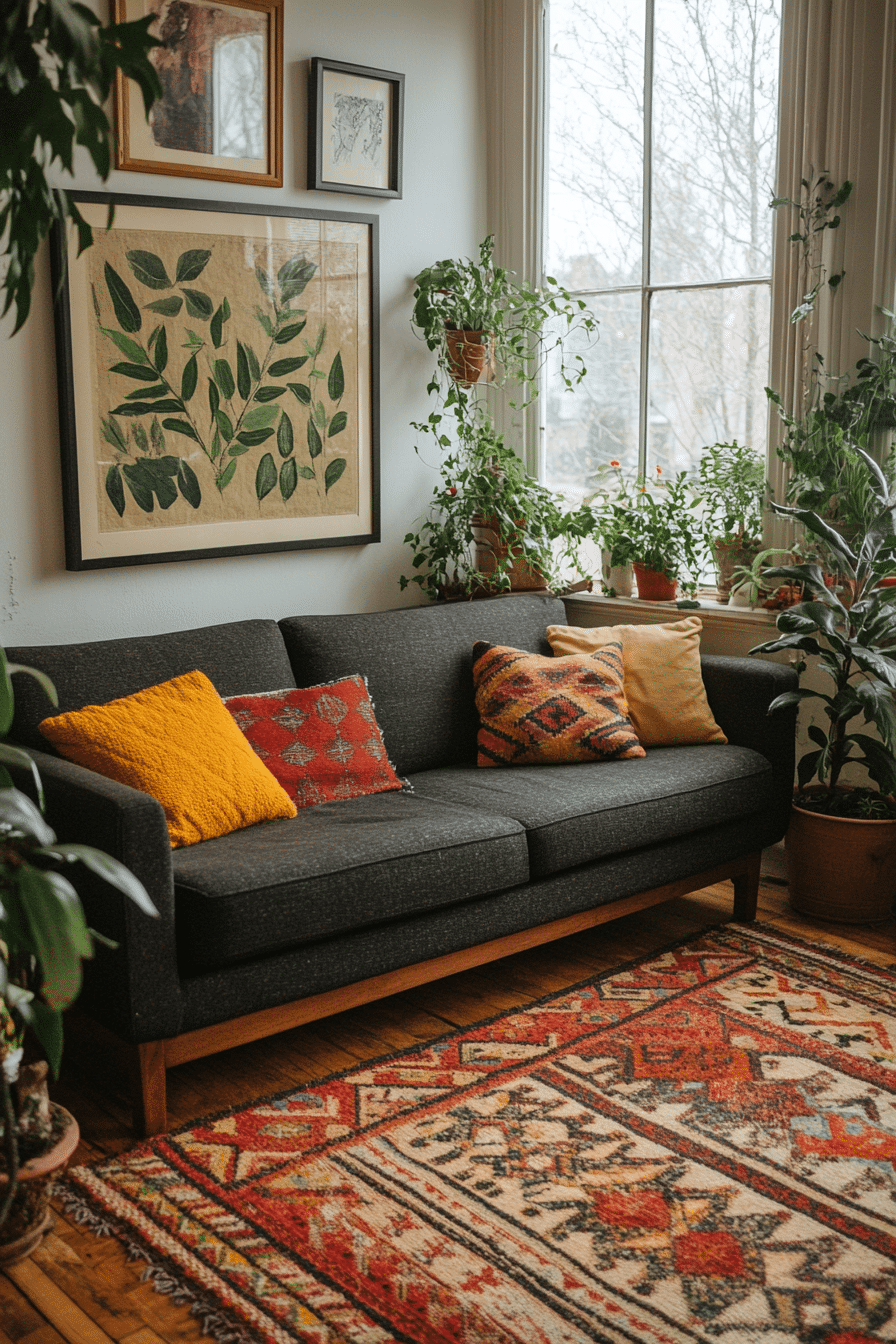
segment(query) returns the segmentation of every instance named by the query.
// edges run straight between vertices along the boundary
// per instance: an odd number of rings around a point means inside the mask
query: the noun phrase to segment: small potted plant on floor
[[[896,589],[879,583],[894,572],[896,540],[896,501],[878,464],[860,448],[878,504],[876,516],[851,545],[814,511],[772,504],[773,510],[800,522],[835,554],[854,598],[847,608],[818,564],[809,563],[769,569],[766,576],[801,585],[804,600],[777,615],[778,638],[753,648],[752,653],[794,652],[802,674],[809,663],[822,679],[817,686],[803,686],[776,699],[769,712],[791,705],[821,705],[825,722],[812,721],[807,732],[813,745],[798,762],[797,787],[786,849],[791,901],[800,912],[817,918],[855,922],[888,918],[896,889],[896,723],[893,694],[896,689]],[[872,781],[851,786],[844,779],[858,769]],[[864,729],[872,724],[877,736]]]
[[[87,928],[81,904],[70,877],[80,864],[121,891],[149,915],[157,913],[141,883],[123,865],[103,852],[82,844],[60,844],[42,813],[43,798],[39,775],[29,755],[5,742],[13,717],[12,672],[28,672],[41,682],[53,703],[57,702],[53,686],[37,671],[8,664],[0,648],[0,1266],[28,1256],[48,1228],[51,1179],[69,1159],[79,1139],[77,1123],[67,1110],[48,1100],[45,1061],[23,1064],[26,1031],[30,1030],[56,1076],[62,1054],[62,1011],[74,1001],[80,989],[83,959],[93,956],[93,939],[100,936]],[[7,766],[23,769],[30,775],[37,802],[15,787]]]
[[[707,534],[707,544],[714,556],[718,575],[719,601],[727,603],[732,586],[732,575],[738,566],[748,566],[762,549],[762,512],[766,489],[764,460],[758,452],[735,441],[731,443],[717,443],[703,448],[698,467],[697,480],[703,502],[703,516]]]

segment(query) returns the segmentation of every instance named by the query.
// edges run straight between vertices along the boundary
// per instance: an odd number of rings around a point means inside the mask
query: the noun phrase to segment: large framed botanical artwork
[[[365,543],[379,540],[378,380],[378,240],[376,216],[78,192],[74,199],[94,231],[94,245],[76,257],[76,239],[56,228],[52,251],[57,297],[56,324],[67,567],[76,570],[249,553]]]

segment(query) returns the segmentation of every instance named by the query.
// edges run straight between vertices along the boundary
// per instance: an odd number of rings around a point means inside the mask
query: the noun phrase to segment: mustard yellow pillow
[[[198,670],[101,706],[90,706],[43,720],[39,729],[64,757],[107,777],[152,795],[163,805],[173,849],[266,821],[296,816],[295,805],[246,740],[209,679]]]
[[[709,707],[700,669],[700,635],[703,623],[696,615],[672,623],[585,628],[549,625],[547,635],[554,655],[592,652],[612,643],[622,642],[625,692],[629,715],[640,742],[646,747],[727,742],[727,738],[715,720]]]

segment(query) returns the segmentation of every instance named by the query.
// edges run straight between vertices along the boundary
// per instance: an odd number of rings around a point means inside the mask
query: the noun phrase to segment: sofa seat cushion
[[[609,856],[755,814],[767,804],[772,781],[771,765],[758,752],[734,746],[701,745],[650,750],[644,759],[484,770],[461,766],[416,773],[409,778],[416,796],[472,808],[479,814],[514,818],[526,829],[532,878],[539,878]]]
[[[390,792],[300,809],[297,818],[254,827],[172,853],[178,950],[185,971],[228,965],[477,897],[529,881],[527,841],[521,823],[492,811],[478,811],[447,801],[417,798],[408,793]]]

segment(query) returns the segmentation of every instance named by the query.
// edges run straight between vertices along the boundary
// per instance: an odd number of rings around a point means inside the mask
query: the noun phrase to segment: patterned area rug
[[[218,1339],[326,1344],[581,1344],[792,1344],[881,1344],[896,1337],[896,975],[781,936],[769,927],[728,925],[557,996],[296,1092],[191,1125],[119,1158],[70,1172],[64,1189],[72,1210],[144,1256],[159,1288],[190,1300]]]

